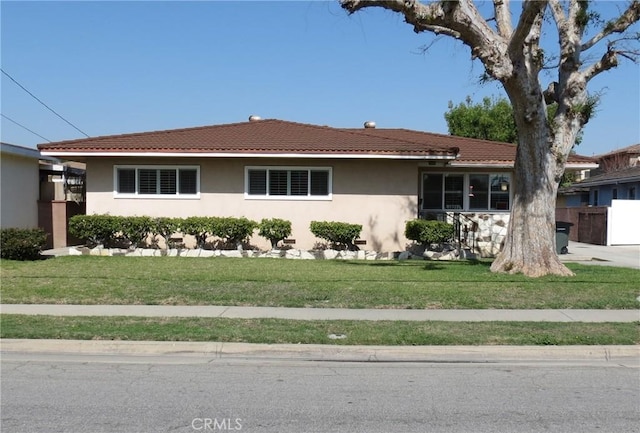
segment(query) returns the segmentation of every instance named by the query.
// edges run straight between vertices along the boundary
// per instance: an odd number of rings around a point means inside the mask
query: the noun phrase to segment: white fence
[[[612,200],[612,205],[608,208],[607,221],[607,245],[640,245],[640,200]]]

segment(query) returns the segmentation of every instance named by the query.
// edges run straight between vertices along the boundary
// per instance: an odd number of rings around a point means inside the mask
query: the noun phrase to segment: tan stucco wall
[[[39,195],[39,164],[38,159],[2,153],[0,160],[0,226],[4,228],[34,228],[38,226],[38,212],[37,203]]]
[[[169,161],[162,159],[149,159],[104,158],[87,161],[87,214],[136,215],[182,217],[195,216],[226,216],[245,217],[258,221],[264,218],[279,218],[291,220],[293,231],[291,238],[296,240],[295,248],[311,249],[318,240],[309,232],[310,221],[340,221],[362,224],[363,229],[360,237],[368,242],[362,249],[388,252],[406,249],[407,240],[404,236],[405,221],[415,218],[417,211],[418,181],[418,170],[416,161],[344,160],[321,160],[305,161],[286,159],[173,159]],[[333,167],[333,199],[329,201],[289,200],[249,200],[244,198],[244,166],[292,166]],[[157,164],[200,165],[201,194],[200,199],[130,199],[114,198],[113,166],[128,164]],[[256,235],[251,243],[265,249],[269,246],[268,241]]]

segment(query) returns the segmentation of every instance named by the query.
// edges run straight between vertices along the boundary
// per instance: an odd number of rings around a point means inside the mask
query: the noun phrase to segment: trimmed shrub
[[[159,217],[151,220],[150,233],[152,235],[154,244],[157,245],[158,241],[157,236],[160,235],[164,239],[166,248],[172,248],[173,246],[170,240],[171,236],[181,230],[184,220],[180,218]]]
[[[126,241],[130,242],[131,246],[136,247],[141,246],[151,232],[153,222],[150,217],[143,216],[135,217],[116,217],[117,226],[117,230]]]
[[[17,260],[36,260],[40,258],[40,253],[46,244],[47,234],[41,229],[27,229],[7,228],[0,230],[0,256],[2,259]]]
[[[188,217],[183,220],[182,223],[181,229],[183,233],[191,235],[196,239],[196,248],[205,248],[207,238],[216,234],[219,230],[217,226],[219,222],[219,218],[207,217]]]
[[[259,235],[269,240],[273,249],[276,249],[278,242],[282,241],[286,238],[291,235],[292,229],[291,222],[286,220],[274,218],[272,219],[262,219],[258,227],[259,229]]]
[[[120,223],[119,218],[109,215],[75,215],[69,221],[69,225],[68,229],[71,234],[76,237],[83,240],[89,246],[93,246],[101,244],[106,246],[114,241],[118,232],[120,232]]]
[[[416,219],[407,222],[405,228],[405,236],[409,239],[422,244],[437,244],[446,242],[452,239],[454,234],[454,226],[445,222],[430,220]]]
[[[353,242],[360,236],[362,225],[346,223],[344,222],[330,222],[312,221],[310,224],[310,231],[317,237],[326,240],[336,249],[343,249],[356,250],[358,249]]]
[[[225,243],[238,246],[249,238],[258,225],[256,222],[243,217],[241,218],[228,217],[224,218],[218,218],[214,225],[212,234],[222,239]]]

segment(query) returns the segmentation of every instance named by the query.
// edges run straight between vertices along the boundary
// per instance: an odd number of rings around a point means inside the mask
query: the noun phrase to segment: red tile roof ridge
[[[361,128],[363,129],[355,128],[335,128],[342,131],[362,135],[366,135],[381,139],[392,141],[401,141],[420,145],[424,145],[424,142],[403,138],[400,140],[375,134],[376,131],[402,131],[415,134],[416,133],[430,135],[437,135],[426,132],[411,130],[400,128]],[[430,146],[431,149],[450,151],[454,150],[457,152],[460,148],[453,146],[454,147],[442,146]]]
[[[211,128],[233,126],[247,123],[246,121],[244,122],[239,122],[224,124],[208,125],[204,125],[171,129],[145,131],[126,133],[103,135],[99,136],[58,141],[53,143],[47,143],[37,144],[39,149],[41,145],[45,146],[49,144],[63,145],[71,144],[75,142],[79,142],[96,141],[119,138],[127,138],[132,137],[166,133],[174,133],[187,132]]]
[[[349,134],[362,136],[367,134],[363,134],[364,130],[352,128],[341,128],[275,119],[259,119],[261,120],[239,122],[222,124],[206,125],[173,129],[158,130],[98,136],[96,137],[83,138],[47,143],[39,144],[37,148],[42,149],[63,146],[69,150],[74,149],[73,144],[99,143],[103,141],[141,137],[150,137],[168,134],[179,134],[187,132],[195,132],[205,130],[222,129],[226,129],[238,126],[244,126],[251,123],[262,124],[266,123],[297,126],[317,130],[329,131],[341,134]],[[457,147],[435,146],[426,146],[423,142],[401,138],[400,139],[371,134],[369,135],[373,137],[391,143],[404,143],[425,146],[425,149],[435,153],[437,152],[450,153],[459,151]],[[153,150],[166,150],[166,147],[153,147],[145,146],[137,149],[148,151]],[[137,148],[129,146],[125,146],[121,148],[117,146],[111,146],[111,150],[125,149],[130,151]],[[334,152],[346,153],[349,149],[337,148],[335,149],[324,149]],[[179,151],[189,153],[198,151],[195,149],[187,149],[181,148]],[[392,154],[398,152],[382,150],[377,152]],[[420,153],[419,151],[413,150],[407,150],[408,153]],[[251,149],[244,149],[244,153]],[[289,150],[283,148],[282,152]],[[261,149],[253,149],[258,151]]]
[[[401,131],[414,134],[422,134],[435,137],[441,137],[446,139],[450,139],[461,140],[472,142],[478,142],[486,144],[493,144],[511,147],[517,146],[517,143],[512,143],[489,140],[459,136],[448,134],[430,132],[426,131],[412,130],[404,128],[370,128],[374,130],[391,131]],[[363,129],[363,131],[367,131],[367,129]]]

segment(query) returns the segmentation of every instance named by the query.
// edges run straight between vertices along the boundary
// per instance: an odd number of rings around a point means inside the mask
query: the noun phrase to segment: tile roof
[[[39,145],[39,149],[44,152],[60,152],[69,154],[104,153],[172,153],[257,154],[276,154],[325,155],[329,156],[342,155],[378,155],[417,156],[444,155],[455,156],[457,150],[441,145],[425,146],[423,142],[389,137],[384,137],[362,134],[355,130],[343,129],[270,119],[238,123],[99,137],[66,141]]]
[[[325,156],[329,157],[348,156],[409,157],[458,157],[453,165],[469,164],[474,165],[513,165],[517,147],[512,144],[474,139],[403,129],[365,128],[336,128],[271,119],[255,121],[208,126],[97,137],[43,144],[37,146],[43,153],[68,156],[113,153],[121,154],[164,153],[234,155],[276,155],[291,154],[305,156]],[[593,164],[594,159],[573,154],[568,161],[575,163]]]
[[[437,145],[458,148],[459,157],[456,160],[457,163],[477,163],[481,164],[494,163],[512,164],[515,160],[516,150],[516,146],[510,143],[498,142],[425,132],[403,129],[379,129],[371,129],[357,130],[369,135],[384,137],[392,139],[405,139],[423,143],[426,146],[433,146]]]

